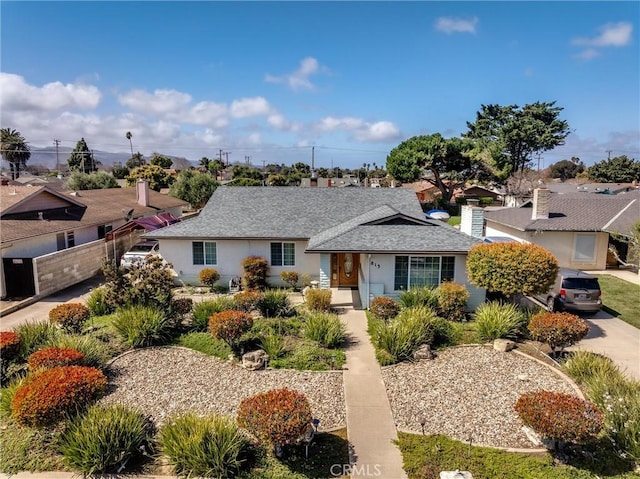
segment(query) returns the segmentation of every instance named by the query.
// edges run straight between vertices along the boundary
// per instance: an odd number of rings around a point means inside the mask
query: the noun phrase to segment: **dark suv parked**
[[[546,304],[549,311],[562,311],[566,310],[574,312],[581,312],[593,314],[601,310],[602,306],[601,291],[597,277],[574,269],[560,268],[555,283],[546,294],[542,295],[536,296],[537,299]]]

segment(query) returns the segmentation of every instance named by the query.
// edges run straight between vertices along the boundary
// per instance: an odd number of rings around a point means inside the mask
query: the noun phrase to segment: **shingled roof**
[[[254,187],[219,187],[198,217],[146,234],[146,237],[174,239],[270,239],[309,240],[307,252],[331,251],[406,252],[465,252],[479,241],[439,221],[427,220],[414,193],[410,190],[395,188],[338,188]]]

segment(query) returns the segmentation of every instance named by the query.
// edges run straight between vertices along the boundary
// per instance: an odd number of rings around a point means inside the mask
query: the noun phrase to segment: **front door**
[[[351,253],[333,253],[331,256],[331,287],[358,287],[359,255]]]

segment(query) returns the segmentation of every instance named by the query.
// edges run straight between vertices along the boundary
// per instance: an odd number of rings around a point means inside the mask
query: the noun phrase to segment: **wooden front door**
[[[351,253],[333,253],[331,256],[331,287],[358,287],[359,255]]]

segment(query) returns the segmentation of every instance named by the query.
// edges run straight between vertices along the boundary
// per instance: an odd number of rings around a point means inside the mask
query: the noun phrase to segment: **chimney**
[[[137,200],[138,204],[145,207],[149,207],[149,185],[147,181],[143,180],[138,180],[136,184],[136,190]]]
[[[550,211],[550,201],[551,193],[549,189],[545,188],[535,188],[533,195],[533,202],[532,215],[531,219],[535,220],[538,219],[548,219]]]
[[[471,204],[461,206],[461,216],[460,231],[475,238],[480,238],[484,236],[484,211],[481,207],[476,206],[479,202],[477,199],[474,206],[472,199],[467,201]]]

